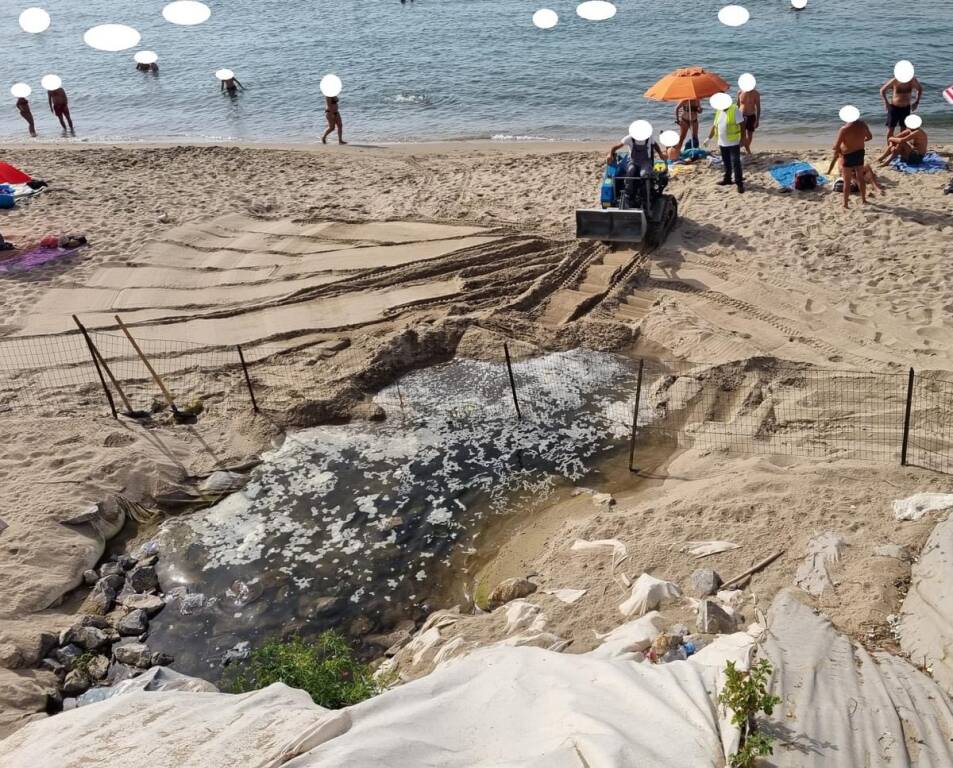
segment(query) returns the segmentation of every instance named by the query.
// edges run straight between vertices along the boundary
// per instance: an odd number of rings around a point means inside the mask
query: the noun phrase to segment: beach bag
[[[15,207],[15,197],[11,194],[0,194],[0,209],[11,209]]]
[[[813,190],[817,188],[818,184],[818,173],[814,170],[802,170],[795,173],[794,188],[797,190]]]

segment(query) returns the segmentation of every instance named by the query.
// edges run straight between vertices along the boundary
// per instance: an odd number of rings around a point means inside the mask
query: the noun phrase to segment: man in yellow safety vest
[[[744,183],[741,160],[741,144],[745,119],[740,108],[725,94],[720,94],[713,98],[713,102],[719,96],[725,96],[727,103],[723,102],[723,108],[716,109],[713,125],[709,134],[706,144],[717,134],[719,147],[724,167],[724,177],[717,185],[724,186],[736,184],[739,193],[744,193]]]

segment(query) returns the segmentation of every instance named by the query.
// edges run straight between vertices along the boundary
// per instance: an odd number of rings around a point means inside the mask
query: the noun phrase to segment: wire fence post
[[[629,467],[629,472],[637,472],[638,470],[634,465],[635,454],[638,423],[638,416],[640,407],[641,391],[644,367],[644,359],[640,359],[638,372],[636,398],[633,413],[630,442]]]
[[[83,336],[89,352],[93,360],[94,365],[103,389],[105,393],[113,418],[118,420],[118,416],[113,397],[106,383],[95,351],[91,340],[85,327],[79,320],[75,314],[72,318],[79,328]]]
[[[242,349],[240,345],[236,345],[241,364],[253,407],[254,412],[258,413],[259,409],[250,377]]]
[[[901,466],[906,466],[907,462],[909,435],[911,421],[912,401],[915,374],[912,366],[909,371],[905,414],[903,430],[901,454]]]
[[[507,367],[513,400],[515,407],[518,419],[522,421],[522,415],[517,395],[517,391],[512,367],[510,354],[508,348],[508,344],[504,342],[504,347],[505,359]]]

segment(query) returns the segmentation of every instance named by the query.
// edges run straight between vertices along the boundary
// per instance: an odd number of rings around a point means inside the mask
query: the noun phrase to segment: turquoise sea
[[[876,126],[884,121],[877,90],[901,57],[912,60],[927,91],[921,110],[933,139],[953,140],[953,108],[942,99],[942,89],[953,84],[953,4],[948,0],[810,0],[806,11],[794,12],[788,0],[739,0],[751,11],[751,21],[736,29],[718,23],[719,0],[618,0],[616,17],[599,23],[580,19],[573,0],[286,0],[206,0],[214,15],[198,27],[177,27],[162,19],[163,0],[3,0],[0,4],[0,82],[8,107],[0,111],[0,139],[28,139],[8,88],[21,80],[33,85],[32,103],[42,140],[61,140],[39,84],[44,73],[60,74],[68,91],[79,140],[98,141],[235,139],[276,142],[312,142],[324,131],[324,114],[318,83],[322,75],[333,71],[344,80],[341,108],[350,140],[380,142],[480,138],[589,139],[621,136],[632,119],[645,116],[660,129],[672,126],[672,107],[645,101],[640,94],[659,77],[680,65],[703,65],[735,84],[742,71],[755,73],[765,102],[765,133],[828,140],[838,125],[837,110],[850,101]],[[153,49],[161,56],[159,77],[135,72],[131,51],[104,54],[83,45],[83,31],[102,23],[125,23],[142,32],[141,49]],[[50,29],[37,37],[20,31],[16,18],[28,5],[42,5],[54,19]],[[224,66],[232,69],[249,89],[235,100],[221,95],[213,73]],[[539,7],[553,8],[561,18],[554,30],[535,29],[530,18]]]

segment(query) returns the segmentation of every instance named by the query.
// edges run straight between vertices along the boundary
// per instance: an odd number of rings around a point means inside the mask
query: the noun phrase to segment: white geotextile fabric
[[[927,493],[919,493],[905,499],[895,500],[893,504],[894,517],[899,521],[915,521],[920,519],[927,513],[947,511],[953,509],[953,494]]]
[[[641,616],[681,596],[679,588],[673,583],[658,579],[648,574],[643,574],[633,583],[630,597],[618,607],[623,616],[628,617],[635,615]]]

